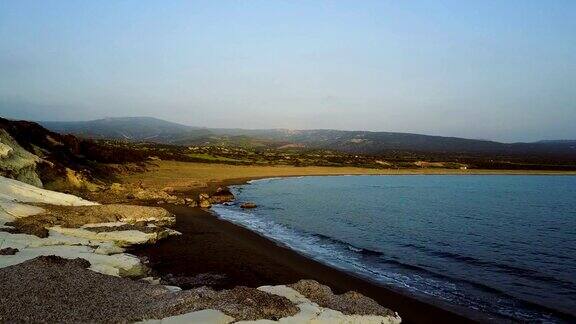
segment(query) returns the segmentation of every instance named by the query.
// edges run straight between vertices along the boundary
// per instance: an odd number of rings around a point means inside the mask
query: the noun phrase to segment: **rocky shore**
[[[208,286],[211,280],[218,284],[218,278],[207,274],[195,277],[197,282],[191,282],[189,278],[169,276],[162,278],[149,276],[150,270],[140,258],[126,252],[126,248],[146,244],[152,244],[179,233],[169,228],[175,221],[174,216],[163,208],[121,204],[102,205],[70,195],[42,189],[16,180],[0,177],[0,322],[128,322],[167,323],[178,322],[199,323],[264,322],[304,323],[398,323],[402,320],[396,313],[357,293],[335,295],[329,288],[314,281],[300,281],[292,285],[261,286],[256,288],[239,286],[218,291]],[[199,195],[199,206],[203,196],[210,204],[227,202],[234,198],[227,189],[222,188],[209,195]],[[176,284],[195,286],[184,290]]]
[[[0,257],[0,267],[12,266],[40,256],[54,255],[70,259],[81,258],[90,262],[90,269],[106,274],[117,276],[140,276],[145,274],[145,268],[137,257],[126,253],[124,249],[130,245],[152,243],[168,236],[178,233],[166,227],[174,223],[174,216],[164,209],[140,206],[118,205],[101,205],[70,195],[42,189],[16,180],[0,177],[0,245],[3,250],[10,249],[18,252]]]
[[[217,291],[207,287],[178,291],[143,281],[130,280],[99,274],[86,269],[90,264],[81,258],[69,260],[52,256],[42,256],[15,266],[0,269],[0,280],[4,288],[0,293],[0,319],[4,322],[24,321],[35,322],[133,322],[142,321],[150,323],[179,321],[191,323],[229,323],[239,321],[265,323],[261,320],[297,323],[399,323],[400,319],[396,314],[380,306],[369,299],[358,294],[334,295],[329,288],[312,281],[302,281],[290,286],[264,286],[256,288],[236,287],[232,289]],[[39,281],[43,284],[22,285],[23,281],[33,283]]]

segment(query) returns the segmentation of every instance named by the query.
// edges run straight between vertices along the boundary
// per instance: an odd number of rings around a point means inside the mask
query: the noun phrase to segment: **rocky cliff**
[[[108,180],[114,172],[110,172],[110,163],[143,162],[147,157],[146,153],[133,149],[109,146],[90,140],[80,139],[72,135],[63,135],[48,130],[36,123],[27,121],[19,121],[0,118],[0,175],[37,186],[56,190],[83,189],[93,190],[103,180]]]

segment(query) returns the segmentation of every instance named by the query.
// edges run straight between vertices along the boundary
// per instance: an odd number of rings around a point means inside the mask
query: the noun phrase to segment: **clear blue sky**
[[[576,1],[533,0],[377,1],[352,0],[348,1],[251,1],[128,1],[0,0],[0,115],[16,118],[43,120],[80,120],[117,116],[152,116],[196,126],[258,128],[324,128],[410,132],[512,141],[564,138],[576,138]]]

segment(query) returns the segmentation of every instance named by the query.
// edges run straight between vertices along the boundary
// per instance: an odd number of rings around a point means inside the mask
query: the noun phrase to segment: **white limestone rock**
[[[20,181],[4,177],[0,177],[0,202],[20,202],[43,203],[57,205],[79,206],[98,205],[97,203],[85,200],[76,196],[43,189]]]
[[[63,228],[59,226],[55,226],[48,229],[51,231],[58,232],[67,236],[68,236],[103,242],[112,242],[121,247],[126,246],[155,242],[158,236],[157,233],[145,233],[140,231],[134,230],[111,231],[107,232],[95,232],[80,228]]]
[[[235,319],[225,314],[220,311],[211,309],[205,309],[207,310],[196,311],[179,315],[169,317],[159,320],[148,320],[137,323],[139,324],[227,324],[233,322]]]
[[[0,249],[9,247],[18,249],[17,253],[13,255],[0,256],[0,267],[5,267],[21,263],[39,256],[54,255],[69,259],[82,258],[90,262],[90,269],[102,273],[117,276],[139,276],[145,273],[145,268],[137,257],[126,253],[119,245],[125,245],[145,243],[158,238],[156,233],[149,234],[138,231],[118,231],[97,233],[83,229],[65,229],[57,226],[49,229],[48,237],[44,238],[26,234],[14,234],[6,232],[0,232]],[[16,180],[0,177],[0,226],[17,218],[29,216],[44,212],[42,208],[26,204],[26,202],[58,205],[81,206],[98,205],[75,196],[42,189]]]
[[[173,292],[177,292],[182,291],[182,288],[178,287],[179,286],[164,285],[164,286],[168,291]]]
[[[0,225],[3,225],[8,222],[11,222],[18,218],[30,216],[44,212],[44,209],[40,208],[40,207],[28,205],[11,201],[4,201],[0,200]]]
[[[18,264],[37,257],[42,256],[54,255],[69,259],[81,258],[89,261],[91,265],[90,269],[102,273],[116,276],[131,277],[139,276],[145,274],[145,268],[137,257],[129,254],[123,253],[108,255],[96,254],[94,248],[84,245],[42,245],[42,241],[47,239],[35,238],[38,240],[9,240],[3,247],[7,247],[18,248],[19,251],[14,255],[0,256],[0,268]],[[9,234],[9,236],[21,236],[26,234]]]
[[[353,315],[346,315],[341,312],[327,308],[322,307],[312,302],[297,291],[284,285],[276,286],[263,286],[256,289],[287,298],[298,306],[301,311],[293,316],[281,318],[277,321],[268,320],[246,321],[236,322],[239,323],[256,323],[261,324],[274,323],[297,324],[295,323],[334,324],[397,324],[401,322],[401,318],[397,316]]]
[[[36,171],[36,164],[40,161],[39,157],[27,151],[23,148],[10,136],[6,130],[0,128],[0,175],[9,177],[38,187],[42,187],[42,183]]]
[[[120,247],[113,243],[107,242],[108,243],[103,243],[98,246],[95,250],[96,255],[97,254],[106,255],[110,255],[117,254],[125,252],[124,248]]]

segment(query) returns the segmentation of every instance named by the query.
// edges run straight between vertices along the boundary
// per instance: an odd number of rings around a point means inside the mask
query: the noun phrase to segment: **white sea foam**
[[[256,179],[250,180],[245,183],[249,183],[248,184],[262,183],[280,180],[291,179],[298,179],[306,177],[304,176],[285,176],[283,177],[275,177]]]
[[[249,229],[280,244],[315,260],[328,265],[360,276],[387,286],[400,288],[416,295],[443,301],[452,304],[460,304],[472,309],[488,312],[487,305],[475,297],[466,294],[466,285],[441,279],[416,271],[399,270],[400,265],[389,264],[382,266],[386,261],[378,256],[378,252],[373,252],[371,257],[364,255],[365,250],[355,246],[291,228],[248,211],[240,210],[235,206],[215,205],[212,209],[218,217]],[[544,322],[551,322],[545,317],[541,317],[530,311],[517,308],[514,302],[510,303],[502,299],[499,312],[511,316],[520,316],[526,318],[538,318]]]
[[[212,208],[218,217],[249,229],[282,245],[328,265],[358,274],[369,279],[380,283],[403,288],[419,294],[434,295],[439,298],[446,299],[446,296],[442,296],[439,292],[446,289],[441,281],[417,276],[411,276],[394,272],[389,272],[371,267],[361,260],[362,256],[360,253],[362,249],[343,243],[336,242],[308,233],[296,230],[273,221],[264,219],[252,213],[238,210],[231,206],[216,205]],[[434,286],[441,289],[430,291],[424,287]],[[424,280],[426,284],[422,285]]]

